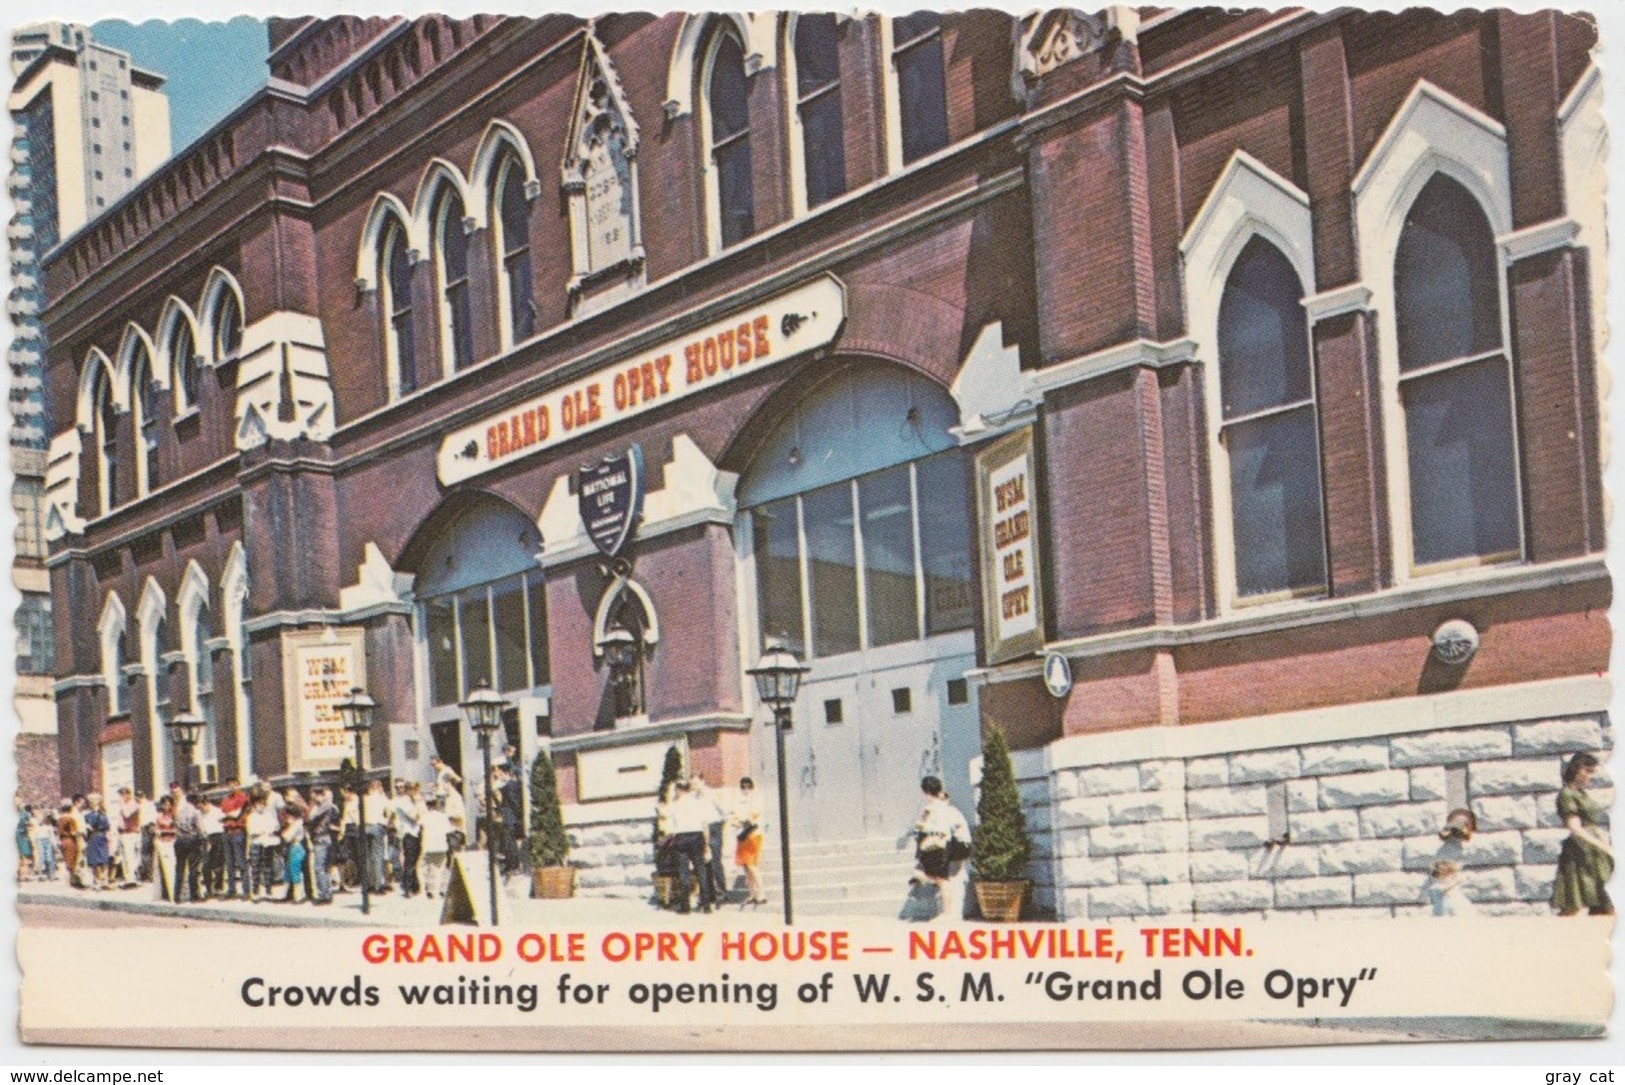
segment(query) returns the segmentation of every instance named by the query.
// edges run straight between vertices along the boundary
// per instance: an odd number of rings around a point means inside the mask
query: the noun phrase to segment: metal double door
[[[963,809],[969,803],[969,760],[979,752],[979,722],[974,702],[950,704],[946,683],[974,665],[973,655],[947,657],[912,666],[824,678],[812,673],[799,696],[793,730],[786,736],[786,764],[791,810],[792,839],[802,844],[867,839],[897,839],[911,831],[922,805],[920,782],[923,775],[939,776]],[[771,738],[757,746],[758,779],[773,779]]]

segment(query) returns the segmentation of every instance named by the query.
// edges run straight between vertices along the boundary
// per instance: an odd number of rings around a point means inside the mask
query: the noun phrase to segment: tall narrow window
[[[138,488],[141,495],[149,493],[160,484],[158,436],[159,436],[155,390],[148,354],[144,346],[137,346],[131,369],[131,390],[136,412],[135,429],[138,441],[137,456]]]
[[[228,288],[221,288],[216,311],[212,321],[214,359],[218,362],[235,359],[241,350],[243,327],[243,317],[241,307],[234,292]]]
[[[532,276],[529,229],[529,204],[524,191],[524,175],[517,160],[510,155],[501,167],[497,189],[495,218],[499,228],[496,240],[505,288],[503,292],[510,342],[518,343],[534,335],[536,312],[532,297]]]
[[[202,359],[198,354],[194,337],[188,319],[177,316],[170,335],[168,349],[177,399],[176,405],[178,414],[194,408],[199,404],[202,380]]]
[[[405,229],[397,220],[393,220],[385,227],[380,253],[380,266],[378,280],[383,286],[381,305],[385,318],[386,357],[392,372],[396,394],[403,395],[416,391],[418,384],[413,333],[412,305],[411,258]]]
[[[943,49],[940,15],[930,12],[919,12],[893,21],[893,61],[897,82],[897,107],[900,130],[902,162],[907,164],[947,145],[948,137]]]
[[[1411,208],[1399,240],[1395,276],[1400,392],[1405,418],[1413,559],[1417,567],[1471,560],[1502,560],[1521,553],[1521,524],[1509,361],[1502,334],[1499,274],[1492,231],[1480,205],[1459,183],[1440,173],[1427,183]]]
[[[114,639],[114,653],[110,678],[112,684],[110,700],[111,714],[117,716],[127,715],[130,711],[128,683],[123,671],[128,661],[128,650],[127,633],[121,628]]]
[[[464,368],[473,362],[473,351],[468,272],[468,241],[464,226],[464,208],[460,198],[448,190],[439,201],[435,218],[436,247],[443,308],[443,330],[445,345],[455,371]]]
[[[795,27],[795,47],[796,105],[802,135],[807,207],[813,208],[845,192],[846,186],[840,78],[835,16],[829,14],[804,14],[797,19]]]
[[[118,489],[117,406],[114,400],[111,378],[104,372],[97,381],[95,404],[96,431],[95,436],[99,453],[100,501],[102,513],[110,512],[115,506]]]
[[[1267,241],[1254,236],[1236,260],[1222,294],[1218,330],[1222,418],[1220,437],[1228,456],[1238,597],[1323,591],[1326,577],[1322,499],[1313,379],[1301,281],[1285,256]]]
[[[750,134],[746,78],[742,44],[730,29],[717,32],[711,48],[706,97],[710,120],[711,157],[715,171],[715,193],[720,243],[725,248],[754,234],[754,214]]]
[[[207,603],[200,603],[193,622],[192,667],[192,708],[206,723],[196,759],[202,763],[216,762],[218,758],[217,721],[214,698],[214,669],[208,641],[214,636]]]

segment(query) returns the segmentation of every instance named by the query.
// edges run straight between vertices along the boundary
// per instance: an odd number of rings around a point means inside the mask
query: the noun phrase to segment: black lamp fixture
[[[769,644],[757,667],[747,671],[755,680],[760,700],[773,711],[777,763],[779,819],[784,920],[787,927],[793,923],[788,796],[786,776],[785,733],[792,727],[792,708],[803,679],[810,669],[781,645]]]
[[[191,775],[193,750],[202,738],[207,723],[201,716],[189,711],[176,713],[165,725],[176,750],[179,772],[184,790],[189,791],[192,785]]]
[[[489,874],[489,889],[492,925],[499,924],[496,849],[499,798],[494,792],[491,753],[491,738],[501,725],[503,712],[509,703],[483,683],[470,691],[466,699],[459,703],[478,739],[484,760],[486,833]]]
[[[361,885],[361,907],[363,915],[370,915],[370,860],[365,803],[366,786],[364,753],[365,739],[372,726],[376,703],[361,687],[352,687],[348,698],[333,705],[342,720],[344,730],[352,734],[355,746],[355,783],[361,850],[359,877]]]

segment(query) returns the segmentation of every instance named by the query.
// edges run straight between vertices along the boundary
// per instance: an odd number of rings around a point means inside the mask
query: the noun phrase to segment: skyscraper
[[[13,503],[18,520],[13,578],[23,597],[15,617],[18,634],[16,706],[22,726],[17,750],[20,792],[28,799],[47,798],[56,791],[56,731],[50,680],[55,652],[42,523],[49,411],[42,368],[47,343],[39,316],[45,301],[39,258],[114,203],[170,156],[168,101],[161,89],[164,77],[137,68],[126,53],[96,43],[84,25],[48,21],[19,28],[13,32],[11,66],[16,79],[9,103],[15,128],[10,189],[18,210],[9,231],[13,287],[8,303],[16,331],[7,357],[11,368]]]

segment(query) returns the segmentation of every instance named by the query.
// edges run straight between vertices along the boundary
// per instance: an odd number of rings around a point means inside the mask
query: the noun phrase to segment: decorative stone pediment
[[[55,436],[50,442],[45,473],[45,503],[43,533],[47,541],[54,541],[68,534],[82,534],[86,522],[78,510],[82,447],[79,428],[73,427]]]
[[[1029,83],[1064,65],[1095,52],[1105,44],[1110,28],[1108,20],[1104,15],[1089,15],[1073,9],[1058,9],[1031,13],[1023,17],[1018,25],[1017,70]]]
[[[569,209],[574,273],[568,286],[572,312],[598,307],[643,285],[645,253],[642,244],[637,175],[638,127],[615,69],[595,34],[587,34],[564,159],[562,166],[562,185]]]
[[[334,403],[321,323],[313,316],[277,311],[245,329],[238,367],[235,445],[240,450],[252,449],[272,439],[304,438],[325,442],[334,430]]]

